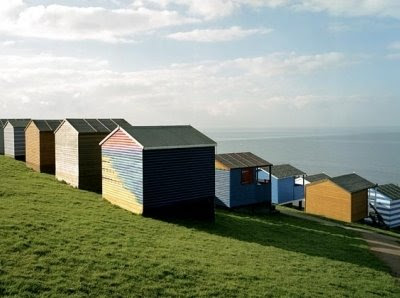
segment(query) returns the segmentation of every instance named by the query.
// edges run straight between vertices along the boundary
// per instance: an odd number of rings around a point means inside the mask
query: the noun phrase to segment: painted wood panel
[[[15,158],[14,143],[15,145],[14,138],[14,127],[11,125],[9,124],[8,123],[4,129],[4,141],[5,155],[11,157]]]
[[[348,222],[352,222],[352,212],[351,194],[347,192],[329,180],[323,182],[319,182],[308,184],[306,188],[306,206],[305,211],[308,213],[318,215],[337,220]]]
[[[19,127],[14,127],[14,155],[16,159],[25,160],[25,128]]]
[[[52,132],[41,132],[40,135],[40,172],[48,173],[50,174],[54,174],[55,172],[55,134]]]
[[[128,137],[122,130],[117,130],[102,146],[102,194],[104,198],[112,203],[132,212],[138,214],[143,214],[143,159],[142,148]]]
[[[358,221],[367,217],[368,215],[368,193],[367,189],[362,191],[351,194],[351,221],[353,222]]]
[[[79,187],[79,162],[78,137],[78,133],[68,122],[64,122],[64,123],[58,130],[55,135],[55,145],[56,167],[56,178],[61,181],[64,181],[69,184],[75,187]]]
[[[0,155],[4,155],[4,128],[2,127],[0,127]]]
[[[216,200],[216,204],[222,206],[230,208],[231,207],[230,200],[230,170],[226,170],[218,169],[217,165],[216,163],[215,178],[215,184]]]
[[[36,171],[40,172],[40,132],[39,130],[33,122],[31,122],[27,128],[25,132],[26,146],[26,165]]]
[[[215,194],[215,147],[204,147],[202,148],[191,148],[156,150],[144,150],[143,155],[143,183],[144,211],[154,208],[193,201],[200,201],[209,202],[210,199],[214,200]]]
[[[102,188],[102,165],[101,148],[99,144],[109,133],[96,133],[94,134],[83,134],[79,135],[79,188],[96,192],[101,192]]]

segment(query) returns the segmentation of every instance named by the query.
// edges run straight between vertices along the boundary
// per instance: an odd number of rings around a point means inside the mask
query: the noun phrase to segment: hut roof
[[[34,120],[30,121],[33,122],[39,130],[39,131],[44,132],[52,132],[56,130],[60,124],[61,124],[62,120]]]
[[[243,152],[241,153],[233,153],[217,154],[215,158],[221,163],[225,166],[231,169],[243,168],[256,167],[264,167],[273,165],[269,162],[261,158],[250,152]]]
[[[84,134],[86,133],[90,134],[97,133],[108,133],[112,131],[119,126],[124,127],[129,127],[130,125],[126,120],[122,119],[64,119],[63,123],[66,121],[70,123],[78,133]],[[59,129],[57,127],[56,131]]]
[[[7,119],[9,120],[5,123],[10,123],[13,127],[22,128],[27,128],[25,127],[29,124],[30,120],[31,119]]]
[[[8,120],[9,119],[0,119],[0,128],[3,128],[6,124]]]
[[[289,164],[283,164],[281,165],[274,165],[272,169],[272,175],[278,178],[279,179],[283,178],[299,176],[307,174],[302,171]]]
[[[386,185],[381,185],[377,187],[377,191],[378,191],[384,195],[394,200],[399,200],[400,198],[400,187],[394,184],[384,184]]]
[[[321,180],[330,179],[331,177],[324,173],[320,173],[318,174],[310,175],[306,177],[306,180],[312,183],[313,182],[319,181]]]
[[[142,145],[144,150],[149,149],[164,149],[183,148],[216,146],[216,142],[215,142],[199,131],[189,125],[185,125],[181,126],[140,126],[120,127],[137,142]],[[113,134],[111,133],[108,137],[103,140],[100,144],[102,144]]]
[[[330,179],[333,182],[349,192],[352,193],[371,188],[376,186],[377,185],[373,183],[354,173],[350,174],[335,177]]]

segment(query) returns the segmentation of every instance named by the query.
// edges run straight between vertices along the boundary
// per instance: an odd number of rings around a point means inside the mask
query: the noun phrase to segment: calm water
[[[376,183],[393,183],[400,184],[400,128],[371,128],[309,129],[283,129],[269,128],[267,129],[210,129],[205,131],[208,135],[218,142],[217,153],[250,151],[260,156],[274,164],[289,163],[309,174],[324,172],[331,176],[354,172]]]

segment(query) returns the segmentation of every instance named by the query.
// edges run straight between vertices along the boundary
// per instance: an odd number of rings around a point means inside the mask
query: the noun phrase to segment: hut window
[[[244,184],[252,184],[253,182],[253,173],[252,168],[248,168],[246,169],[242,169],[241,172],[241,183]]]

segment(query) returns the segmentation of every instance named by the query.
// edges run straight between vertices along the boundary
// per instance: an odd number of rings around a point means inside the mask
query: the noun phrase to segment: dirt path
[[[319,218],[314,217],[306,214],[292,212],[284,210],[280,210],[280,212],[287,215],[318,222],[325,225],[342,227],[342,228],[355,231],[360,233],[363,238],[368,244],[371,251],[386,264],[390,267],[394,276],[400,277],[400,246],[399,239],[385,235],[382,235],[372,231],[351,227]]]

